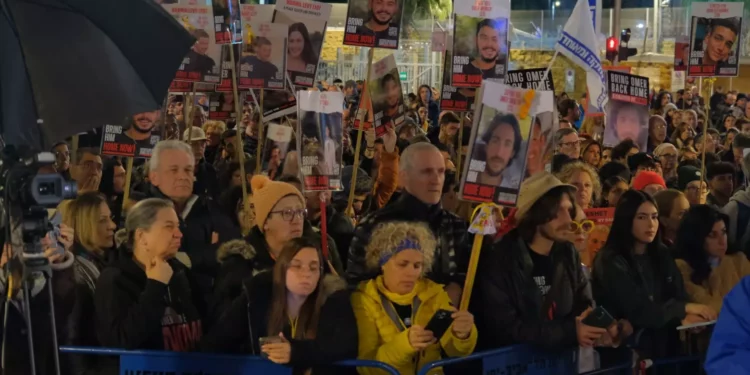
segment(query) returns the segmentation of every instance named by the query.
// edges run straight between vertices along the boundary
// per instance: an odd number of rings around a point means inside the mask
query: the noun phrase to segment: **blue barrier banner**
[[[513,350],[494,353],[482,357],[484,375],[574,375],[578,373],[577,366],[577,362],[575,356],[576,352],[569,350],[558,352],[547,352],[534,349],[529,346],[518,346]]]
[[[132,352],[120,355],[120,375],[236,375],[253,374],[276,375],[292,375],[291,368],[275,364],[262,358],[249,356],[243,357],[238,356],[212,355],[189,353],[152,352]]]

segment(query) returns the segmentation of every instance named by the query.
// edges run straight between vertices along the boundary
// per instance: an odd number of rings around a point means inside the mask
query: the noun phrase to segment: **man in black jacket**
[[[607,330],[585,325],[581,321],[590,311],[591,302],[589,283],[582,269],[578,253],[572,244],[568,242],[572,220],[575,215],[574,197],[575,187],[564,184],[548,172],[539,172],[524,182],[521,187],[515,217],[518,226],[503,237],[499,242],[484,250],[476,277],[476,289],[471,309],[476,314],[478,327],[483,333],[480,339],[480,348],[486,349],[515,344],[531,344],[551,348],[590,346],[604,334]]]
[[[202,276],[214,277],[218,267],[216,252],[219,244],[228,240],[241,238],[240,230],[221,210],[218,205],[204,196],[193,194],[195,160],[191,148],[186,143],[175,140],[170,140],[159,142],[154,149],[150,164],[149,179],[152,185],[148,197],[162,198],[172,200],[181,222],[180,226],[184,235],[180,251],[189,256],[192,270]]]
[[[456,306],[461,294],[469,259],[471,242],[467,230],[468,226],[466,222],[452,213],[443,209],[440,202],[445,178],[445,166],[444,157],[436,147],[429,143],[416,143],[406,148],[401,157],[399,165],[399,182],[405,189],[397,201],[363,218],[355,230],[349,253],[346,276],[351,284],[377,276],[366,271],[365,262],[365,247],[369,244],[371,232],[380,224],[391,221],[423,222],[430,227],[437,240],[437,246],[431,272],[427,276],[434,281],[446,285],[446,290]]]
[[[205,155],[207,140],[206,134],[201,127],[193,126],[191,132],[187,130],[183,133],[183,138],[187,143],[188,139],[196,161],[195,174],[195,179],[193,193],[197,195],[202,195],[217,201],[221,192],[216,170],[213,165],[207,162]]]

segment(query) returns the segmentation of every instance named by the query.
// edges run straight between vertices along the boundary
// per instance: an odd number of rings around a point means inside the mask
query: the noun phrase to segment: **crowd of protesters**
[[[439,110],[436,89],[424,85],[412,95],[406,122],[377,139],[371,130],[362,139],[360,165],[353,165],[356,131],[348,119],[356,108],[361,81],[321,88],[344,91],[346,98],[342,191],[305,193],[294,150],[270,172],[255,171],[259,121],[248,108],[238,124],[207,120],[200,109],[183,136],[158,142],[149,161],[134,169],[128,199],[124,198],[126,174],[123,160],[101,156],[97,148],[81,147],[73,151],[65,141],[52,147],[57,159],[53,172],[77,183],[79,196],[58,206],[64,220],[58,241],[65,246],[65,256],[53,251],[55,239],[42,241],[54,272],[55,314],[60,345],[261,355],[300,374],[379,373],[371,369],[346,369],[331,365],[345,359],[378,360],[394,367],[402,374],[414,374],[428,362],[516,344],[529,344],[546,349],[579,349],[580,369],[611,365],[634,351],[643,358],[679,356],[685,340],[676,327],[724,319],[735,321],[733,329],[714,333],[709,364],[720,369],[722,358],[748,352],[747,289],[729,293],[750,271],[745,251],[750,248],[750,187],[744,181],[750,169],[750,111],[746,95],[718,91],[706,102],[692,90],[654,93],[647,149],[628,139],[610,148],[602,144],[603,118],[586,115],[578,101],[559,96],[560,128],[554,136],[553,172],[537,171],[523,182],[516,207],[497,220],[498,234],[485,238],[472,292],[464,290],[473,237],[467,227],[474,205],[457,200],[459,158],[465,160],[471,117]],[[28,351],[17,275],[1,273],[2,296],[10,295],[4,330],[7,374],[29,374]],[[53,372],[44,278],[33,283],[32,317],[37,369],[42,375]],[[593,229],[583,210],[614,206],[614,221],[599,253],[589,255],[581,247]],[[60,359],[64,374],[118,374],[116,359],[64,354]],[[440,338],[426,327],[437,311],[449,309],[453,323]],[[606,328],[584,324],[596,305],[605,308],[615,321]],[[707,345],[712,327],[692,328],[692,338]],[[168,108],[176,124],[183,126],[180,96]],[[463,293],[473,293],[468,311],[457,310]],[[243,178],[247,184],[248,200],[243,202]],[[245,153],[244,177],[238,153]],[[237,136],[242,137],[243,150],[235,148]],[[9,261],[7,246],[1,263]]]

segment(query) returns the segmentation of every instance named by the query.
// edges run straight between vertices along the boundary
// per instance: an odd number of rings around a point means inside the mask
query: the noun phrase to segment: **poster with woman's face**
[[[332,5],[313,1],[291,0],[282,0],[276,4],[273,22],[288,25],[287,69],[295,86],[312,87],[314,83],[326,28],[331,13]]]
[[[691,5],[692,11],[690,41],[690,56],[688,66],[688,77],[710,77],[714,76],[731,77],[737,76],[739,71],[739,47],[741,43],[742,18],[744,3],[740,2],[711,2],[701,3],[697,2]]]

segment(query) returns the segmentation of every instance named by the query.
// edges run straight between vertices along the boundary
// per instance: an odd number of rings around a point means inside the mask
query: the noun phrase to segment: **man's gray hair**
[[[577,134],[577,131],[573,128],[561,128],[556,131],[555,136],[555,148],[559,147],[562,140],[565,136],[572,134]]]
[[[399,166],[399,170],[407,171],[411,169],[414,163],[413,162],[417,155],[418,154],[427,151],[433,151],[439,153],[440,151],[436,146],[430,143],[422,142],[417,142],[419,143],[414,143],[405,148],[403,152],[400,157]]]
[[[175,150],[182,151],[188,154],[193,161],[193,164],[195,164],[195,157],[193,153],[192,148],[186,143],[182,141],[178,140],[165,140],[157,143],[156,147],[153,149],[151,158],[149,164],[149,171],[156,171],[159,165],[162,152],[168,150]]]
[[[134,249],[135,233],[137,229],[144,229],[148,230],[153,225],[160,210],[167,208],[175,209],[173,202],[165,199],[155,198],[149,198],[140,201],[133,206],[127,213],[125,226],[127,237],[127,244],[130,250]]]

